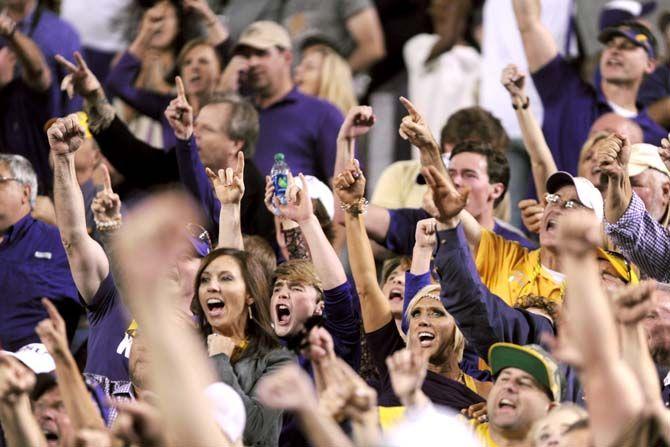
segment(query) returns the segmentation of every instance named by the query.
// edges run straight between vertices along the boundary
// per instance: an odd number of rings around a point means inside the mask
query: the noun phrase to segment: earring
[[[253,316],[252,309],[251,305],[248,305],[248,310],[249,318],[250,320],[254,320]]]

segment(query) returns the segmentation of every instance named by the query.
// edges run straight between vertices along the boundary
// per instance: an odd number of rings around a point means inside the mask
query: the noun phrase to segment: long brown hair
[[[195,277],[194,296],[191,303],[191,310],[196,317],[200,332],[205,340],[212,333],[212,329],[199,302],[199,288],[202,274],[209,264],[219,257],[228,256],[234,259],[240,268],[247,292],[254,300],[250,307],[253,316],[246,326],[246,334],[248,346],[237,359],[238,362],[241,358],[264,354],[271,350],[280,347],[271,327],[269,312],[269,304],[270,288],[265,270],[258,260],[253,256],[246,252],[234,249],[220,248],[211,252],[203,258]]]

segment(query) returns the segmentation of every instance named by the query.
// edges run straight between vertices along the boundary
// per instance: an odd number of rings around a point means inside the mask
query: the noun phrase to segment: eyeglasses
[[[560,196],[555,194],[547,193],[545,195],[545,199],[547,203],[552,205],[556,205],[565,209],[576,209],[587,208],[585,205],[578,201],[572,200],[563,201]]]
[[[201,226],[197,224],[191,223],[186,224],[186,229],[191,236],[196,239],[203,243],[207,245],[207,254],[212,250],[212,244],[210,236],[207,230]]]

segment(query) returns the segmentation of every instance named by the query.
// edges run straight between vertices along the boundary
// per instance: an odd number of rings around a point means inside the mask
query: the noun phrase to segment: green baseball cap
[[[511,367],[519,369],[531,375],[549,394],[554,402],[561,401],[563,382],[557,363],[553,359],[541,346],[533,344],[523,346],[510,343],[497,343],[492,345],[489,351],[489,364],[491,368],[494,378],[503,370]]]

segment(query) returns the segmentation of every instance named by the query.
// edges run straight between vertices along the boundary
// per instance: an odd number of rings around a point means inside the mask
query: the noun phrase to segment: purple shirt
[[[129,380],[128,359],[130,348],[130,339],[126,332],[131,321],[129,313],[123,304],[111,273],[101,282],[94,297],[86,308],[89,325],[89,335],[87,349],[88,355],[84,372],[104,376],[114,381],[122,380]]]
[[[53,58],[57,53],[71,59],[73,52],[81,50],[79,36],[72,26],[47,9],[39,6],[25,18],[17,24],[19,30],[33,40],[43,53],[52,75],[52,84],[45,93],[34,92],[25,85],[17,68],[13,81],[0,91],[0,116],[4,117],[0,134],[0,147],[7,152],[21,154],[31,161],[37,174],[41,190],[51,190],[52,174],[48,162],[49,147],[43,127],[47,120],[53,117],[63,116],[77,110],[81,110],[81,98],[77,97],[70,101],[65,93],[60,91],[60,84],[66,74]],[[0,39],[0,47],[4,47],[7,41]]]
[[[543,132],[559,170],[564,170],[576,175],[581,147],[587,139],[590,128],[599,116],[613,111],[601,91],[584,82],[575,68],[558,54],[554,59],[531,75],[540,96],[544,110]],[[639,114],[633,119],[642,129],[645,142],[659,146],[662,138],[667,137],[667,132],[650,118],[642,105],[638,104]]]
[[[79,304],[77,290],[71,275],[68,263],[58,230],[55,226],[33,219],[31,215],[27,214],[7,231],[0,245],[0,341],[3,349],[14,351],[29,343],[41,342],[34,329],[37,324],[48,316],[41,302],[41,297],[49,298],[56,306],[65,320],[70,334],[74,334],[81,310]]]
[[[259,111],[260,130],[253,160],[262,175],[269,175],[274,161],[274,155],[279,152],[284,153],[286,162],[294,175],[301,173],[315,176],[328,185],[328,180],[333,174],[336,152],[336,138],[344,118],[335,106],[318,98],[302,94],[295,86],[285,97],[274,104]]]
[[[615,224],[606,223],[605,228],[607,233],[621,250],[626,258],[638,266],[643,274],[662,282],[670,282],[670,232],[649,215],[642,200],[633,192],[632,200],[623,214]]]

